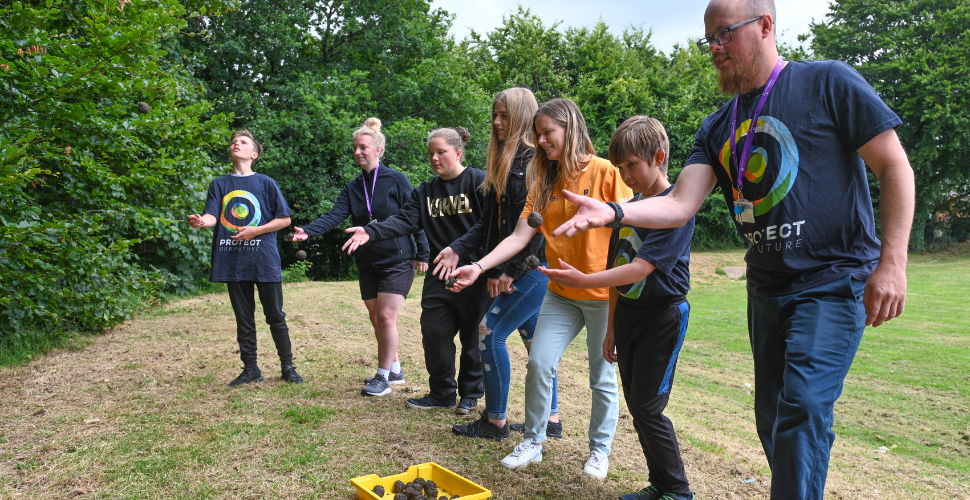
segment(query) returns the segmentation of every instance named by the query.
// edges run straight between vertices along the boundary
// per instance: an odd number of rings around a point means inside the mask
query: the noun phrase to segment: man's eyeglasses
[[[700,49],[701,53],[709,53],[711,43],[714,42],[720,45],[725,45],[732,41],[732,31],[742,26],[761,20],[765,16],[761,16],[718,30],[712,36],[701,39],[697,43],[697,47]]]

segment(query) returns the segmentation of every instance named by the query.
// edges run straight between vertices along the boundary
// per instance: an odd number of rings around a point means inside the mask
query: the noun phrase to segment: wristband
[[[484,274],[485,271],[483,267],[479,262],[475,261],[470,264],[478,266],[480,269],[482,274]]]
[[[624,213],[620,205],[614,201],[610,201],[606,203],[614,210],[615,216],[614,220],[611,223],[605,224],[605,227],[612,228],[616,228],[620,227],[622,219],[624,218]]]

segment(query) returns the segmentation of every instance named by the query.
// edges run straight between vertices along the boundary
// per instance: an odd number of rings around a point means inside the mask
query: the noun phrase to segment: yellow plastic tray
[[[395,494],[393,490],[394,483],[398,480],[407,483],[419,477],[435,482],[439,491],[439,497],[446,494],[449,498],[455,495],[459,496],[460,500],[481,500],[491,498],[491,491],[433,462],[411,466],[403,473],[382,478],[374,474],[351,479],[351,485],[357,488],[359,500],[393,500]],[[384,486],[385,493],[382,498],[371,490],[378,485]]]

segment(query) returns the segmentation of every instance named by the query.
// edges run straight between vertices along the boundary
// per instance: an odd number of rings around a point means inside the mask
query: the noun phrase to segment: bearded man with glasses
[[[777,52],[774,2],[767,0],[712,0],[704,13],[706,36],[697,43],[702,52],[708,52],[717,71],[720,90],[733,98],[703,121],[683,171],[670,194],[626,204],[621,211],[587,197],[562,192],[568,200],[579,205],[577,215],[556,230],[556,235],[573,233],[611,223],[619,216],[624,224],[649,228],[679,227],[694,214],[714,187],[719,186],[740,234],[747,242],[747,297],[737,296],[739,304],[747,299],[748,331],[754,360],[756,427],[772,472],[771,498],[822,499],[834,435],[834,406],[867,324],[876,327],[904,312],[907,250],[915,197],[914,174],[894,129],[902,123],[854,68],[837,61],[784,62]],[[877,236],[865,165],[880,182],[881,241]]]

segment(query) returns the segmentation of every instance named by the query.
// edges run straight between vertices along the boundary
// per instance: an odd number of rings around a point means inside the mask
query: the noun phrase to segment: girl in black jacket
[[[460,165],[464,144],[470,136],[464,128],[434,130],[429,134],[428,147],[431,164],[438,176],[421,184],[413,193],[398,215],[385,221],[345,230],[353,235],[343,247],[350,253],[371,241],[376,243],[424,229],[432,252],[439,252],[468,231],[482,217],[485,201],[478,187],[485,178],[484,172]],[[426,366],[429,374],[430,393],[425,397],[408,399],[409,407],[424,409],[454,407],[456,394],[461,398],[455,411],[461,414],[469,413],[483,394],[483,373],[478,343],[479,325],[489,301],[485,285],[471,287],[457,294],[447,290],[443,281],[428,275],[423,286],[421,324]],[[460,368],[456,383],[455,376],[455,336],[457,332],[461,343]],[[472,252],[462,260],[468,264],[480,256],[480,252]]]
[[[412,284],[415,270],[420,274],[427,270],[429,255],[427,240],[422,231],[415,230],[371,246],[355,255],[361,294],[367,308],[378,342],[378,368],[376,376],[366,379],[361,394],[367,396],[381,396],[390,393],[390,384],[404,384],[404,377],[397,351],[398,341],[397,318]],[[379,160],[384,151],[385,137],[380,131],[381,123],[378,118],[369,118],[353,135],[354,155],[363,172],[342,189],[332,209],[304,227],[296,227],[292,241],[302,241],[327,232],[341,224],[349,215],[354,225],[364,225],[396,215],[412,194],[413,188],[405,175],[382,165]],[[377,391],[371,380],[378,378],[384,381]]]

